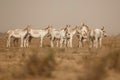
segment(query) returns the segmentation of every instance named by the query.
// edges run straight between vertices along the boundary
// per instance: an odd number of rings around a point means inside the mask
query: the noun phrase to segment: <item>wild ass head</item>
[[[23,30],[23,31],[27,31],[28,34],[30,31],[30,25],[26,25],[28,26],[24,29]]]
[[[52,26],[48,25],[48,27],[44,29],[49,33],[47,34],[50,34],[52,30]]]
[[[70,32],[70,25],[66,25],[65,29],[64,30],[66,33],[67,34],[71,33]]]
[[[101,29],[103,33],[103,36],[106,37],[107,37],[107,34],[105,30],[104,25]]]
[[[83,37],[87,37],[90,31],[89,27],[83,23],[80,27],[80,33]]]

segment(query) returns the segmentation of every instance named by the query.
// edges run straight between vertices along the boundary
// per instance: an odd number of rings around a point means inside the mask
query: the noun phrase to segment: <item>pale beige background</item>
[[[54,26],[52,27],[65,27],[66,24],[70,24],[73,26],[78,25],[82,22],[86,23],[86,24],[92,28],[100,28],[103,24],[105,27],[109,34],[116,34],[120,33],[120,0],[0,0],[0,32],[4,32],[8,30],[8,29],[23,28],[28,24],[31,24],[33,28],[38,28],[45,27],[50,24]]]

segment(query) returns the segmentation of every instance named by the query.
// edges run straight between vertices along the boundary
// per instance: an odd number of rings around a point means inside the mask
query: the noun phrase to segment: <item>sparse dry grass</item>
[[[39,53],[39,52],[31,54],[27,60],[26,61],[24,67],[25,67],[25,71],[26,71],[28,75],[35,76],[41,76],[50,77],[52,74],[52,72],[55,68],[55,63],[56,65],[54,54],[55,54],[53,50],[51,49],[49,49],[49,53],[47,50],[47,53]]]
[[[120,78],[120,77],[115,77],[119,74],[120,74],[120,38],[116,37],[109,37],[104,39],[103,44],[104,46],[100,49],[90,49],[86,47],[84,48],[77,48],[77,42],[74,40],[75,43],[73,44],[76,45],[72,48],[50,48],[49,41],[48,39],[45,39],[43,46],[43,48],[39,48],[38,45],[39,47],[38,43],[39,41],[35,39],[33,40],[30,47],[28,48],[21,48],[12,46],[11,48],[5,48],[5,37],[0,37],[0,80],[34,80],[38,79],[45,80],[107,80],[111,79],[111,77],[116,80],[119,80]],[[116,76],[112,76],[115,75],[117,75]],[[3,41],[4,43],[1,42]]]
[[[85,70],[84,68],[84,74],[81,75],[77,78],[80,80],[105,80],[107,76],[108,77],[109,76],[108,72],[113,70],[113,71],[117,72],[118,75],[120,71],[120,49],[119,45],[120,45],[118,40],[120,39],[115,38],[111,37],[113,38],[108,38],[106,41],[108,42],[104,42],[104,48],[100,49],[89,49],[89,54],[90,52],[91,56],[84,57],[83,60],[85,61],[84,66]],[[119,80],[118,78],[117,80]]]

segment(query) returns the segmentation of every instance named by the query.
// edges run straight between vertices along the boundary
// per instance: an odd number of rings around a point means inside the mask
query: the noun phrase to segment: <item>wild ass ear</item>
[[[76,28],[78,28],[77,24],[75,27]]]
[[[27,27],[24,28],[23,31],[27,30],[27,32],[29,28],[30,30],[30,26],[28,24]]]
[[[68,27],[68,25],[65,26]]]
[[[32,25],[28,24],[27,27],[30,27]]]
[[[52,28],[52,25],[49,27]]]
[[[45,28],[45,30],[50,29],[53,27],[50,25],[47,26],[49,27]]]
[[[104,30],[104,26],[100,29],[103,30]]]
[[[70,25],[66,25],[66,27],[70,27]]]
[[[81,24],[81,26],[84,26],[85,25],[83,21]]]
[[[48,29],[50,26],[51,25],[48,25]]]
[[[31,26],[31,25],[30,23],[27,27],[29,30]]]
[[[49,26],[45,29],[47,29],[51,28],[51,25],[47,25]]]
[[[82,26],[79,26],[80,31],[82,28]]]
[[[79,26],[75,25],[77,26],[74,28],[79,29]]]
[[[64,30],[65,32],[67,28],[65,26]]]
[[[70,28],[70,25],[69,26]]]
[[[66,28],[65,26],[64,31],[66,31],[68,27],[68,25],[66,25]]]

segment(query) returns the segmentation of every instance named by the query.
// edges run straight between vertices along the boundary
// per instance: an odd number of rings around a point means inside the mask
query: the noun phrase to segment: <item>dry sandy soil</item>
[[[103,42],[103,47],[99,49],[89,49],[86,44],[84,48],[77,48],[77,38],[74,39],[74,47],[72,48],[50,48],[50,42],[48,38],[45,39],[43,46],[43,48],[40,48],[38,43],[40,42],[36,39],[33,39],[31,44],[29,48],[21,48],[18,46],[14,47],[12,43],[10,44],[12,44],[11,48],[6,48],[6,39],[5,35],[2,36],[0,36],[0,80],[120,80],[120,37],[116,37],[114,36],[105,38]]]

